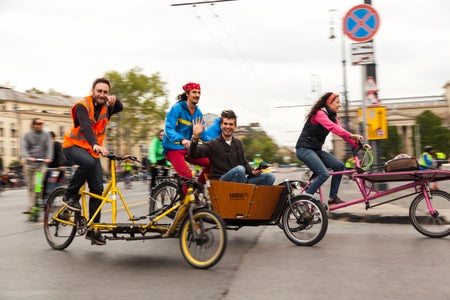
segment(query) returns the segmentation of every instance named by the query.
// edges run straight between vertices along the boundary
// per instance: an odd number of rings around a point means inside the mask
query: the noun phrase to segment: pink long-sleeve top
[[[311,117],[310,122],[313,124],[319,124],[321,125],[329,131],[339,136],[354,147],[358,147],[358,143],[354,140],[350,138],[351,134],[351,133],[344,129],[340,124],[337,118],[336,119],[336,123],[332,122],[329,118],[327,114],[322,110],[319,110]]]

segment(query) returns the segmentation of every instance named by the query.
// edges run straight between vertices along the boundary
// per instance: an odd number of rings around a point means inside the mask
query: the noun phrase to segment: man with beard
[[[195,120],[193,130],[193,134],[189,150],[189,156],[194,157],[208,157],[211,164],[211,171],[209,178],[217,180],[246,183],[269,186],[274,184],[275,176],[271,173],[263,173],[261,169],[251,167],[245,157],[244,147],[242,142],[233,136],[236,126],[236,122],[237,118],[235,114],[232,110],[227,110],[222,113],[220,121],[221,131],[221,135],[215,139],[202,144],[198,144],[199,138],[204,131],[203,120],[199,119]]]
[[[193,130],[193,121],[197,119],[203,121],[203,115],[198,106],[201,93],[200,85],[198,83],[190,82],[183,86],[184,93],[180,94],[177,98],[177,103],[174,104],[166,115],[165,132],[162,144],[164,153],[167,160],[171,162],[176,172],[181,176],[188,178],[193,178],[192,172],[186,162],[203,167],[202,171],[198,178],[198,182],[202,184],[207,183],[204,175],[209,173],[210,164],[208,158],[192,158],[188,156],[188,150],[191,143],[191,139]],[[205,141],[209,140],[208,136],[204,133],[200,133],[198,137]]]
[[[90,192],[97,195],[102,195],[103,191],[103,173],[100,159],[100,155],[106,156],[110,152],[103,146],[106,130],[106,126],[111,116],[123,110],[123,104],[114,96],[109,94],[111,87],[110,81],[105,78],[100,78],[95,80],[92,86],[92,95],[86,97],[73,105],[71,112],[72,114],[73,126],[70,131],[65,134],[63,145],[63,151],[66,158],[78,167],[73,176],[63,198],[63,203],[69,208],[75,211],[81,211],[78,192],[82,185],[87,181]],[[91,240],[92,244],[101,245],[107,244],[105,238],[98,232],[94,232],[88,231],[86,235],[87,239]],[[91,198],[89,202],[89,212],[92,217],[102,201],[97,199]],[[93,221],[97,223],[100,222],[100,214],[99,213]]]

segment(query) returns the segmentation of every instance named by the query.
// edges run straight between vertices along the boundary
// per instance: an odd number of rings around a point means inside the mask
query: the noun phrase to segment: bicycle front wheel
[[[194,224],[192,224],[190,218],[188,217],[184,220],[180,228],[180,246],[183,256],[188,263],[194,267],[200,269],[210,268],[220,261],[225,251],[227,243],[227,237],[226,228],[224,222],[218,214],[208,209],[199,209],[194,212],[193,216]]]
[[[291,207],[287,202],[282,215],[282,219],[283,229],[288,239],[295,244],[301,246],[312,246],[319,242],[324,236],[327,230],[328,222],[326,211],[321,203],[310,196],[306,195],[298,195],[292,199],[292,203]]]
[[[154,188],[151,194],[149,204],[149,214],[152,214],[159,210],[164,209],[169,207],[180,199],[181,199],[181,192],[176,182],[170,181],[163,181]],[[174,217],[174,213],[172,213],[167,216],[173,219]]]
[[[421,193],[411,202],[409,216],[411,223],[417,231],[426,236],[433,238],[441,238],[450,235],[450,194],[440,190],[431,191],[430,201],[435,213],[430,213],[423,193]]]
[[[76,213],[64,206],[62,199],[65,192],[65,188],[57,188],[49,195],[45,208],[44,221],[43,223],[45,236],[48,243],[53,249],[62,250],[69,246],[75,237],[77,228],[75,214]]]

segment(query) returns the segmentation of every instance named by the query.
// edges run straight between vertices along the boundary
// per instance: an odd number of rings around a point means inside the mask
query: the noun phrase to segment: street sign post
[[[386,107],[382,106],[372,107],[367,108],[364,116],[362,108],[357,110],[358,117],[360,122],[364,122],[363,120],[365,119],[368,134],[367,139],[370,140],[379,140],[388,138],[388,129],[386,111]]]
[[[379,27],[380,21],[379,16],[375,9],[370,5],[365,4],[361,4],[354,7],[349,10],[345,16],[343,20],[343,29],[345,34],[351,39],[358,42],[365,42],[371,40],[377,31]]]
[[[370,41],[369,42],[359,43],[353,43],[351,46],[352,61],[352,65],[373,64],[374,62],[374,56],[373,43],[374,42]]]

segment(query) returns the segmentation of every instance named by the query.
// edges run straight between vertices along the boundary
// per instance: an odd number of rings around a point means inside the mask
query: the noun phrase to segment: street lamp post
[[[344,35],[342,27],[340,31],[341,35],[340,37],[341,41],[341,51],[342,59],[343,81],[343,92],[344,114],[344,128],[348,131],[350,131],[349,118],[349,103],[347,93],[347,82],[346,59],[346,55],[345,42]],[[337,13],[337,9],[330,9],[331,16],[330,23],[330,34],[329,39],[335,39],[336,35],[334,34],[335,26],[335,14]],[[346,156],[350,155],[351,149],[347,142],[346,145]]]

